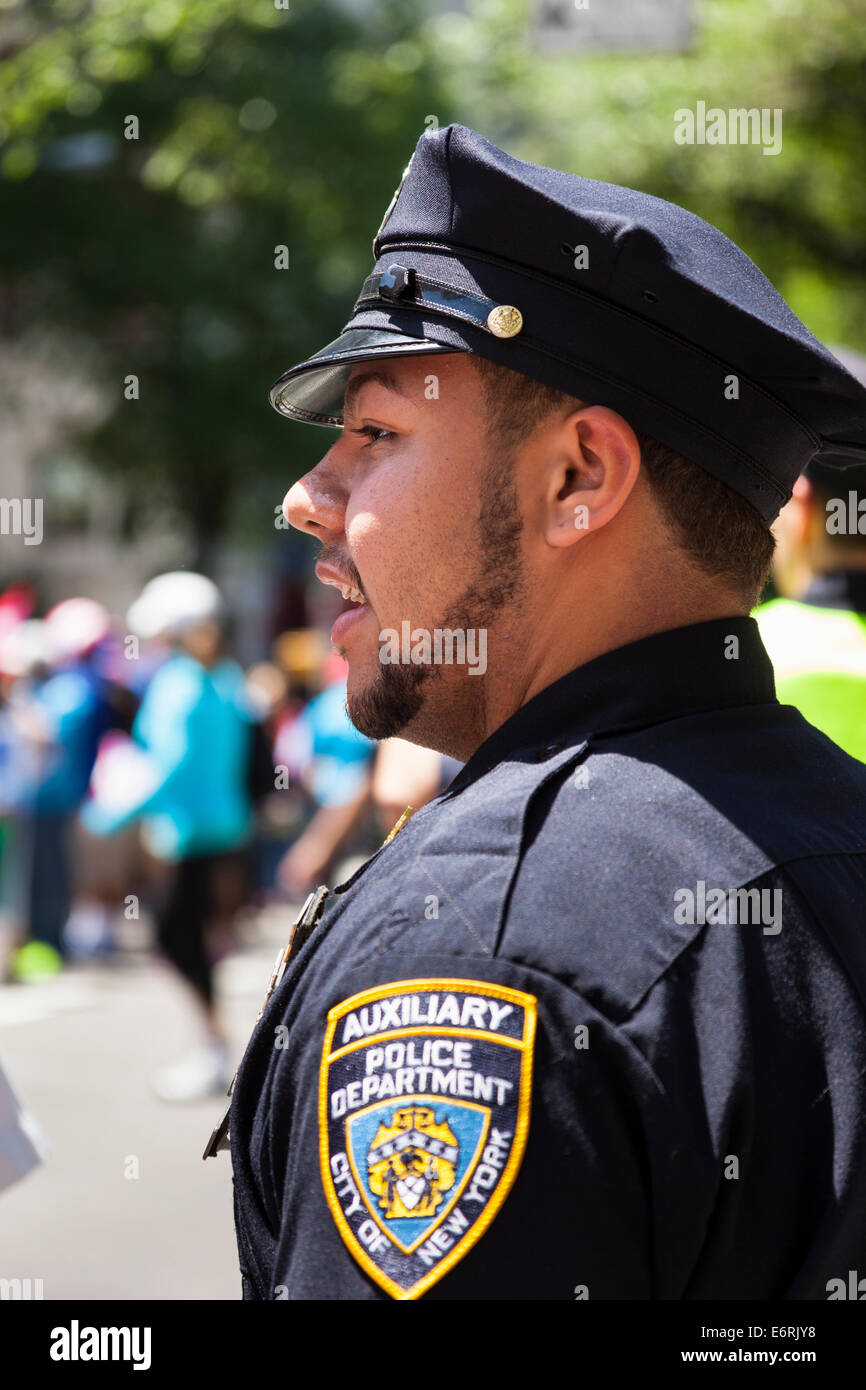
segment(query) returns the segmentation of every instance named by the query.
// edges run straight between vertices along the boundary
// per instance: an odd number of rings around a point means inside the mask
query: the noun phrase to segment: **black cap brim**
[[[406,356],[416,356],[456,351],[455,347],[428,339],[409,336],[395,329],[355,329],[346,330],[334,341],[308,359],[285,372],[269,390],[270,404],[280,413],[297,421],[339,429],[343,424],[343,404],[346,386],[353,367],[360,362]]]

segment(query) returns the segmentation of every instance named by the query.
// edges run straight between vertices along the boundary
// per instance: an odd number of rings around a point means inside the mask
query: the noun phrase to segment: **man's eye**
[[[370,440],[370,444],[378,443],[385,439],[393,437],[393,432],[377,427],[368,425],[352,430],[352,433],[361,436],[365,436]]]

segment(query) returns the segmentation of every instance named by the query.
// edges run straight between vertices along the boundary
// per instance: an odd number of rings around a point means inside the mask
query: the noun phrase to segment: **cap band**
[[[365,304],[385,300],[406,307],[426,308],[445,313],[450,317],[463,319],[497,336],[502,336],[491,327],[491,314],[504,307],[498,301],[465,291],[431,278],[399,263],[392,263],[387,270],[372,273],[365,281],[354,307],[355,313]]]
[[[663,440],[690,458],[697,435],[704,441],[697,463],[743,492],[769,521],[790,496],[768,462],[781,450],[804,465],[821,447],[821,438],[786,404],[728,362],[645,316],[579,287],[473,249],[409,240],[387,247],[389,258],[398,250],[416,263],[412,266],[390,260],[366,278],[347,329],[388,326],[477,353],[566,392],[617,409],[636,428]],[[486,322],[491,309],[505,301],[529,306],[528,320],[519,335],[502,342]],[[499,298],[486,297],[477,287],[480,280],[495,280]],[[684,386],[675,405],[670,386],[679,380]],[[724,385],[735,379],[736,397],[728,400]],[[556,325],[556,332],[539,337],[539,325]],[[416,314],[424,320],[417,329],[409,329]],[[656,422],[660,409],[665,413],[661,429]],[[630,349],[625,359],[621,347],[627,339]],[[601,388],[605,399],[592,399]]]

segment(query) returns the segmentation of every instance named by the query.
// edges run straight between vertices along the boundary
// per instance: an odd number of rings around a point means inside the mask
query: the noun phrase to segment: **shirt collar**
[[[711,621],[654,634],[604,654],[568,673],[530,699],[479,747],[447,789],[457,791],[518,751],[545,745],[550,752],[586,738],[644,726],[708,710],[775,701],[773,668],[752,617],[735,617]]]

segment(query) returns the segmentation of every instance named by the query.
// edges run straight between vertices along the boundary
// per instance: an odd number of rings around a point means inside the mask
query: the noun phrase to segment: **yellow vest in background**
[[[849,609],[778,598],[760,606],[753,614],[759,625],[760,634],[774,667],[778,699],[783,703],[795,705],[808,720],[850,754],[866,763],[866,615]]]

